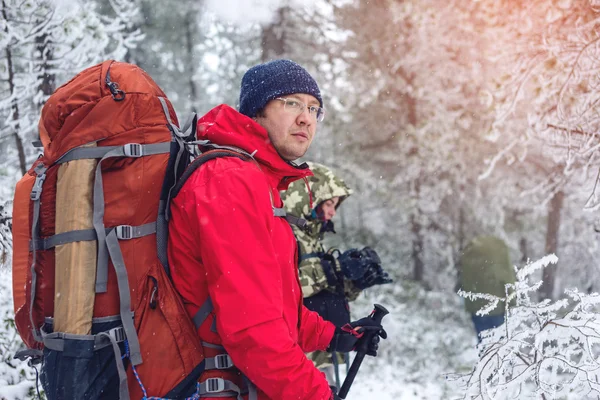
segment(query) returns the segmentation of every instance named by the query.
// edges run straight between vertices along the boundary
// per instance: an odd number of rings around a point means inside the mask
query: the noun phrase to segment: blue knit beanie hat
[[[239,112],[251,118],[255,117],[258,111],[265,107],[268,102],[276,98],[287,95],[298,93],[308,94],[314,96],[319,102],[321,107],[324,107],[319,88],[316,82],[306,70],[298,64],[290,60],[279,59],[257,65],[249,69],[242,78],[239,104]]]

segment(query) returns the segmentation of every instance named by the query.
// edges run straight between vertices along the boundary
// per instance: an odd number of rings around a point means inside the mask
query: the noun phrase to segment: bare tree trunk
[[[548,254],[552,253],[557,254],[560,225],[561,210],[562,210],[564,198],[564,191],[558,191],[551,200],[549,205],[548,214],[545,253]],[[552,299],[554,290],[557,268],[557,264],[549,264],[543,271],[543,283],[540,292],[543,298],[547,298]]]
[[[185,18],[184,22],[185,26],[185,43],[187,56],[186,59],[186,67],[190,92],[191,112],[197,112],[196,108],[197,100],[198,100],[196,86],[194,80],[194,71],[195,67],[194,58],[194,46],[193,27],[194,19],[192,15],[188,14]]]
[[[458,238],[457,236],[458,253],[459,253],[464,250],[466,240],[465,235],[465,212],[464,208],[461,204],[459,207],[458,214]]]
[[[262,52],[261,59],[264,63],[269,60],[283,56],[285,52],[285,47],[286,38],[284,26],[286,21],[287,7],[281,7],[278,11],[278,17],[273,23],[263,28],[262,35]]]
[[[51,65],[54,55],[52,46],[47,34],[45,33],[39,36],[36,36],[35,40],[37,53],[41,56],[40,60],[39,75],[41,78],[39,89],[44,95],[41,100],[36,106],[39,111],[41,111],[41,109],[46,102],[48,97],[53,94],[56,88],[56,75],[51,71],[52,67]],[[40,140],[39,131],[38,132],[37,137],[38,143]]]
[[[465,211],[463,205],[459,205],[458,208],[457,235],[456,248],[454,254],[454,265],[456,276],[455,288],[459,284],[461,277],[460,267],[459,262],[461,254],[464,249],[466,240],[465,235]],[[461,186],[459,193],[463,193],[464,188]],[[463,202],[458,202],[460,204]]]
[[[522,263],[526,263],[529,259],[528,248],[528,243],[526,237],[522,237],[519,242],[519,247],[521,254],[521,261]]]
[[[18,133],[20,129],[19,119],[20,117],[19,106],[16,98],[13,98],[11,107],[12,113],[12,120],[15,121],[13,136],[14,136],[19,158],[19,166],[23,175],[27,172],[25,152],[22,140]],[[9,88],[11,96],[15,94],[15,74],[12,56],[12,50],[10,44],[5,47],[5,53],[7,61],[8,79]],[[8,19],[5,0],[2,0],[2,16],[5,21],[8,21]],[[5,27],[5,32],[8,33],[8,27]]]
[[[423,242],[422,233],[421,234],[422,227],[418,220],[419,219],[417,213],[413,213],[411,216],[411,231],[413,235],[412,246],[412,250],[411,254],[414,262],[413,269],[413,279],[416,281],[422,282],[424,273],[424,263],[422,259]]]
[[[422,254],[424,246],[424,240],[422,230],[423,228],[420,219],[421,213],[419,205],[420,189],[420,181],[417,179],[414,183],[415,187],[416,205],[415,209],[410,218],[411,223],[412,243],[412,250],[411,254],[413,261],[413,278],[415,281],[422,282],[424,274],[424,263],[422,259]]]
[[[51,72],[51,62],[54,56],[51,45],[47,36],[45,33],[35,38],[36,48],[41,56],[40,73],[42,80],[39,87],[40,91],[45,95],[40,105],[45,104],[47,96],[49,96],[56,90],[56,78],[55,74]]]
[[[358,224],[359,232],[359,240],[364,243],[367,240],[366,229],[364,213],[364,207],[360,205],[357,209]],[[359,184],[357,184],[357,192],[362,192],[361,188]]]

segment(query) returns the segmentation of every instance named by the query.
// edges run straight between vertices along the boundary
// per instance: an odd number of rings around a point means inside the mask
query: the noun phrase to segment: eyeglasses
[[[300,101],[294,99],[282,98],[277,98],[275,99],[284,102],[284,110],[295,113],[296,115],[300,115],[307,107],[310,116],[318,122],[323,121],[324,117],[325,110],[321,107],[317,106],[310,106]]]

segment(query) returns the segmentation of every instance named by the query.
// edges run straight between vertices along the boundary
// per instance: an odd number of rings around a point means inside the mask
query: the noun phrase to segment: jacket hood
[[[337,177],[328,167],[318,163],[308,162],[308,166],[314,175],[308,178],[308,184],[310,188],[310,193],[312,197],[312,209],[310,205],[311,201],[306,183],[303,180],[294,182],[282,196],[285,206],[287,212],[296,216],[305,218],[309,220],[314,219],[312,212],[319,204],[334,197],[340,197],[339,206],[343,200],[352,194],[352,191],[341,178]]]
[[[227,105],[223,104],[214,108],[197,121],[197,136],[199,140],[208,140],[213,143],[223,146],[232,146],[237,147],[253,155],[254,159],[260,164],[262,169],[266,167],[271,175],[278,179],[277,190],[285,190],[291,182],[312,175],[307,164],[296,165],[281,158],[270,141],[266,130],[252,119],[240,113]]]

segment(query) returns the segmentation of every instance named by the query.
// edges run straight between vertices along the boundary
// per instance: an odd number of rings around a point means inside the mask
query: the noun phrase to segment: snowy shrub
[[[35,387],[36,381],[36,371],[28,365],[26,361],[21,361],[14,358],[14,354],[24,346],[15,328],[12,300],[11,275],[4,272],[0,272],[0,399],[21,400],[38,398]]]
[[[11,219],[9,212],[8,204],[4,204],[0,203],[0,270],[4,267],[9,265],[10,261],[10,255],[12,251]]]
[[[458,379],[463,386],[464,399],[577,399],[599,398],[600,394],[600,324],[598,320],[600,297],[598,293],[584,294],[575,289],[565,291],[566,297],[557,301],[545,300],[538,302],[533,299],[542,282],[530,282],[531,276],[537,271],[558,260],[556,256],[548,255],[537,261],[528,264],[518,271],[515,285],[507,285],[507,296],[503,298],[480,294],[462,293],[464,297],[488,299],[489,303],[482,311],[482,315],[494,308],[499,301],[506,304],[515,299],[517,306],[507,306],[506,323],[498,328],[483,332],[482,342],[479,346],[479,360],[470,374]]]

